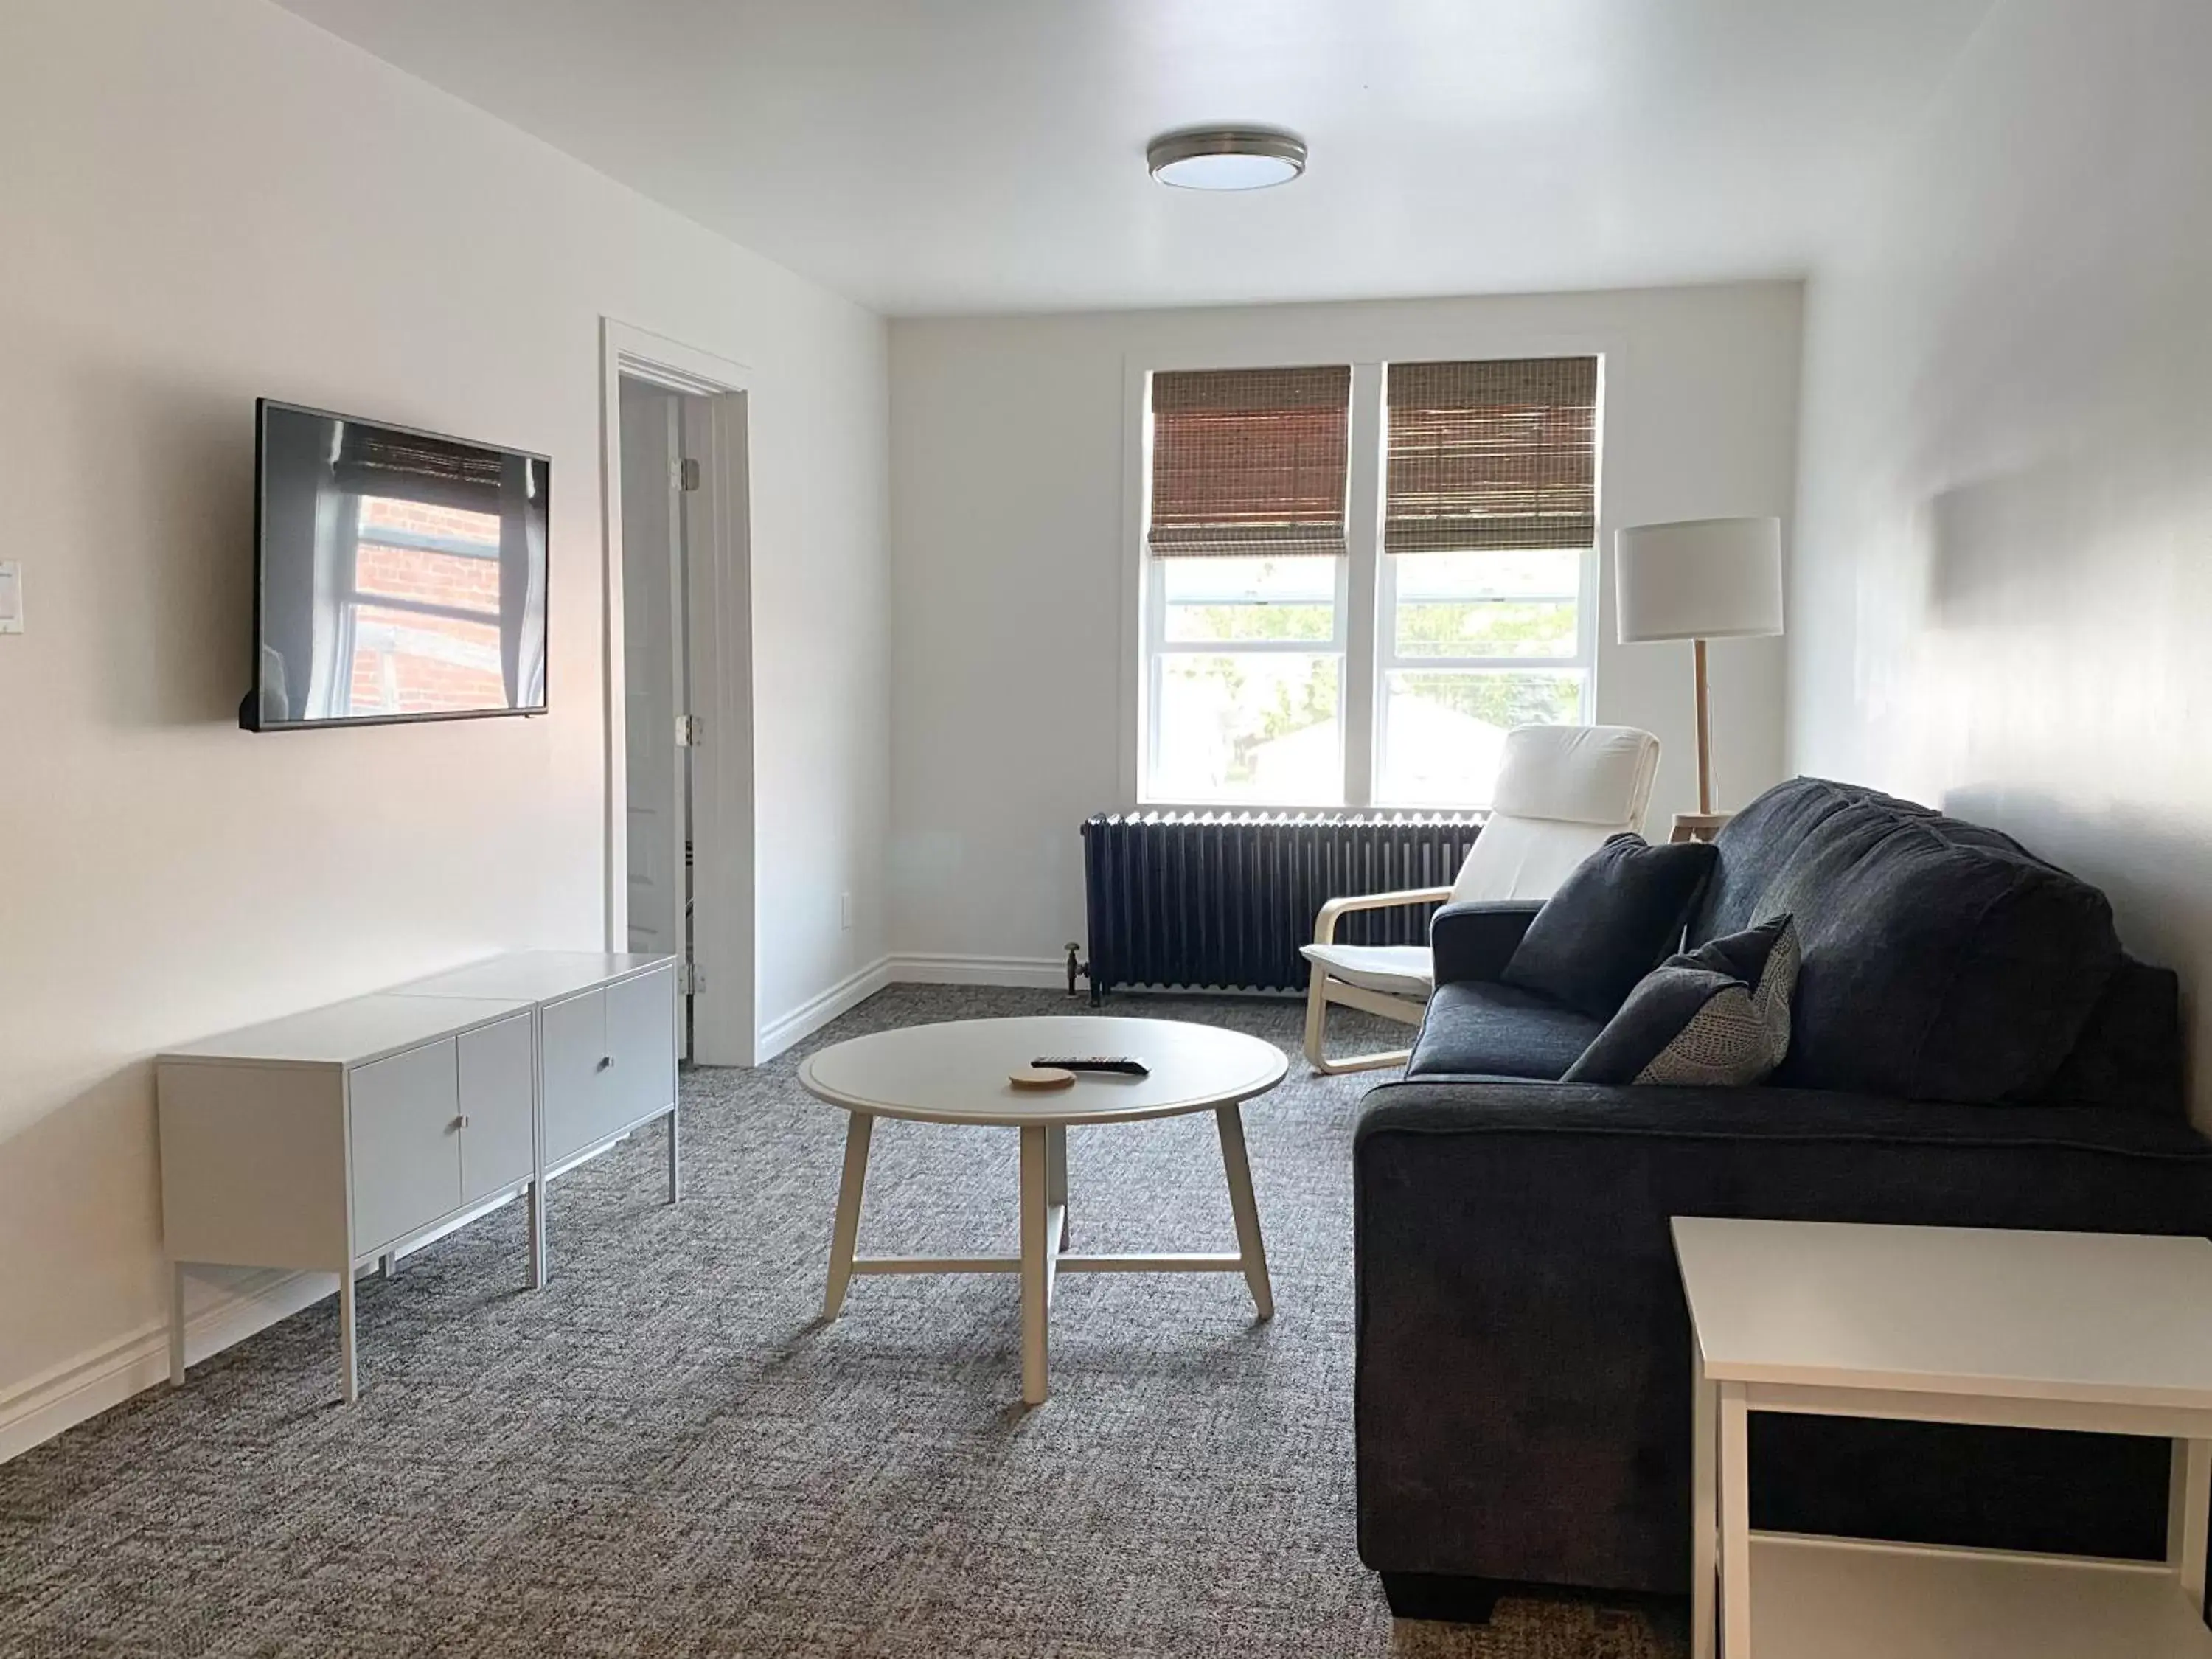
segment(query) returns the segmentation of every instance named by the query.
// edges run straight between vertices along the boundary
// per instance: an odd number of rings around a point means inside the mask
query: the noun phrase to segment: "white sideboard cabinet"
[[[358,1396],[354,1309],[356,1268],[381,1255],[389,1272],[401,1245],[521,1192],[530,1198],[530,1284],[544,1284],[544,1190],[552,1176],[658,1117],[668,1121],[668,1199],[679,1195],[674,963],[669,957],[572,952],[526,952],[493,959],[391,991],[350,1000],[163,1052],[156,1064],[165,1252],[172,1265],[172,1381],[185,1379],[184,1272],[190,1263],[328,1271],[338,1275],[343,1395]]]

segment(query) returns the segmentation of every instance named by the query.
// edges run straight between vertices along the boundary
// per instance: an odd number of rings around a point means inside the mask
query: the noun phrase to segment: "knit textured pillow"
[[[1759,1083],[1772,1073],[1787,1054],[1790,1033],[1790,1003],[1800,965],[1800,949],[1792,918],[1786,915],[1672,958],[1644,977],[1561,1080],[1568,1082],[1741,1087]]]

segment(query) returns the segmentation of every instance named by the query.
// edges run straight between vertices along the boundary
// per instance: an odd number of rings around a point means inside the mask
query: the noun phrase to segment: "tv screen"
[[[543,713],[546,707],[546,601],[550,466],[547,458],[263,399],[258,404],[257,595],[253,685],[240,709],[240,725],[256,731]]]

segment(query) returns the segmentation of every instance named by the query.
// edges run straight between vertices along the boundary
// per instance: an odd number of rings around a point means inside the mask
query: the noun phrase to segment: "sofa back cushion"
[[[1772,789],[1734,818],[1718,837],[1719,862],[1689,931],[1693,945],[1787,911],[1795,916],[1803,954],[1789,1054],[1771,1080],[1779,1085],[1968,1103],[2032,1099],[2045,1090],[2072,1050],[2122,958],[2107,901],[2094,889],[2029,854],[2008,836],[1857,786],[1802,777]]]
[[[1538,911],[1499,976],[1503,982],[1601,1020],[1610,1018],[1640,980],[1675,949],[1717,856],[1711,845],[1697,842],[1650,846],[1638,834],[1617,833],[1581,862]]]

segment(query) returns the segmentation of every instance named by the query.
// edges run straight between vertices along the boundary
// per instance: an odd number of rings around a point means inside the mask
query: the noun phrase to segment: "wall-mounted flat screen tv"
[[[258,404],[256,611],[253,684],[240,709],[240,725],[257,731],[544,713],[547,708],[546,605],[550,464],[545,457],[263,399]]]

